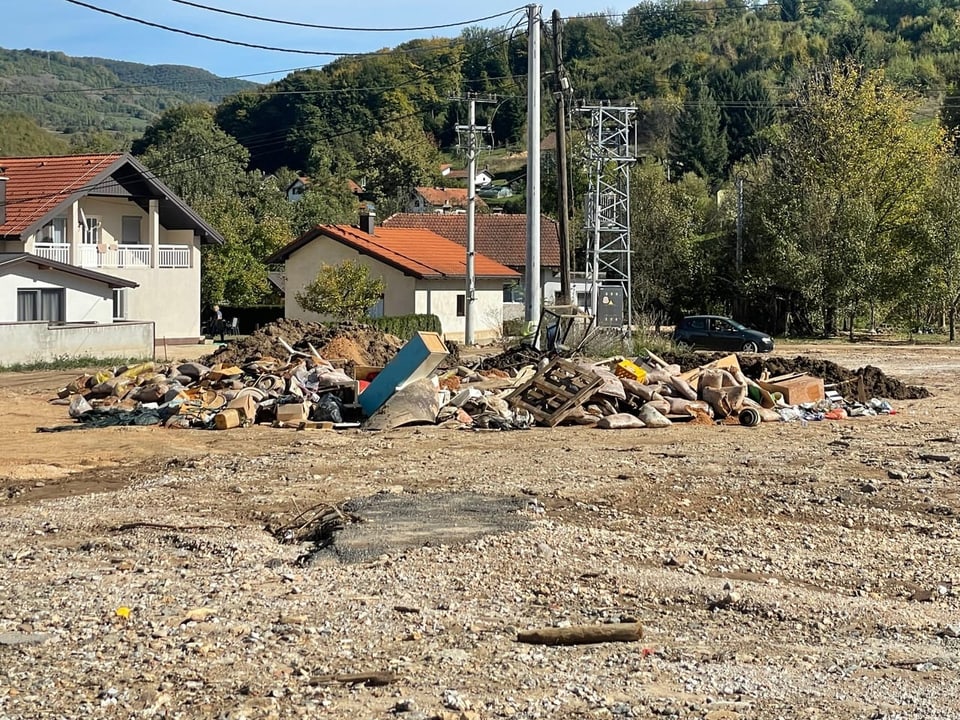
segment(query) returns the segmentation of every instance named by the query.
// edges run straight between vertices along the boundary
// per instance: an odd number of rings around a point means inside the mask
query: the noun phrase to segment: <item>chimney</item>
[[[6,210],[7,198],[6,187],[8,179],[4,174],[5,170],[5,167],[0,167],[0,226],[4,225],[6,221]]]
[[[375,227],[376,215],[375,211],[371,209],[361,211],[359,218],[359,229],[364,232],[370,235],[375,235]]]

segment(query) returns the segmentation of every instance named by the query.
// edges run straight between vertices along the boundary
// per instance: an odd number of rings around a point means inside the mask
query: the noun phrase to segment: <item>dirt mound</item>
[[[313,345],[324,358],[332,360],[343,360],[345,365],[384,365],[392,359],[404,344],[402,340],[370,326],[359,323],[344,323],[329,325],[286,319],[281,319],[262,328],[251,335],[229,344],[203,359],[204,364],[211,365],[215,363],[239,364],[266,356],[285,359],[289,354],[282,344],[281,339],[298,351],[309,352],[308,343]]]
[[[929,397],[930,393],[925,387],[907,385],[893,377],[889,377],[879,368],[872,366],[851,370],[831,361],[803,356],[792,358],[739,355],[739,360],[744,373],[749,377],[756,379],[765,371],[772,377],[792,373],[806,373],[823,379],[825,385],[835,385],[838,392],[845,397],[853,397],[857,394],[858,382],[862,379],[864,390],[867,396],[895,400],[918,399]],[[662,356],[666,362],[679,364],[685,371],[725,356],[723,353],[710,354],[686,353],[682,354],[667,354]]]

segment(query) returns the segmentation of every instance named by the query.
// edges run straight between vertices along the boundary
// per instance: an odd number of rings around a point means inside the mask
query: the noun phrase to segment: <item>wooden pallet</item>
[[[589,400],[604,381],[597,375],[568,360],[556,358],[525,384],[520,387],[507,397],[507,402],[512,406],[528,410],[539,423],[552,428],[560,423],[573,411]]]

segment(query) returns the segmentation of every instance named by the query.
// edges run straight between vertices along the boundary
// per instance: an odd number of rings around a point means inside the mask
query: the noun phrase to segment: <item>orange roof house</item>
[[[335,265],[347,260],[365,264],[372,276],[383,278],[386,287],[383,299],[370,313],[393,316],[416,313],[438,315],[447,338],[461,341],[464,334],[466,259],[465,249],[455,242],[425,229],[374,227],[370,218],[364,224],[365,228],[343,225],[323,225],[314,227],[266,260],[269,264],[285,263],[285,317],[306,320],[324,319],[302,310],[295,296],[312,281],[324,264]],[[478,339],[491,339],[501,332],[504,285],[515,283],[521,277],[516,271],[482,254],[475,255],[475,287],[477,308],[475,334]]]
[[[411,198],[407,205],[407,211],[413,213],[449,213],[466,212],[468,200],[466,188],[420,187],[414,187],[411,193]],[[485,212],[489,209],[486,203],[478,196],[475,206],[478,212]]]
[[[476,251],[522,273],[526,265],[526,234],[527,216],[523,214],[477,214],[475,218],[475,241]],[[384,228],[403,228],[428,230],[466,248],[467,238],[467,223],[465,214],[397,213],[384,220]],[[559,234],[557,222],[546,217],[541,217],[541,267],[557,270],[560,266]]]
[[[66,293],[63,312],[40,313],[55,315],[57,320],[81,318],[95,321],[130,320],[153,322],[156,338],[171,343],[195,343],[201,336],[201,245],[224,243],[222,236],[153,172],[129,154],[86,154],[82,155],[0,158],[0,253],[25,254],[63,265],[104,274],[126,282],[113,285],[113,300],[100,298],[95,311]],[[20,323],[37,316],[25,307],[15,316]],[[62,270],[56,275],[62,285],[79,274]]]

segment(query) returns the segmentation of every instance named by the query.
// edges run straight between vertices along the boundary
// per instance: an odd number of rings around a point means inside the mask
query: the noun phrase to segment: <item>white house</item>
[[[526,269],[526,250],[527,218],[526,214],[476,214],[475,219],[475,247],[478,252],[518,272],[519,277],[515,280],[504,283],[503,299],[508,320],[523,314],[522,291]],[[467,240],[466,216],[462,214],[442,214],[398,213],[387,218],[383,224],[385,228],[403,228],[428,230],[456,243],[465,248]],[[543,293],[543,299],[546,304],[553,304],[559,291],[558,275],[560,267],[559,233],[557,222],[547,217],[541,217],[541,260],[540,283]]]
[[[105,273],[133,284],[113,287],[112,315],[103,320],[137,320],[154,322],[158,343],[196,343],[200,338],[200,244],[224,242],[221,236],[145,167],[130,155],[111,154],[0,159],[0,253],[26,253],[65,265]]]
[[[476,170],[475,174],[474,185],[476,189],[491,185],[495,177],[487,168]],[[454,170],[450,169],[446,172],[442,172],[442,176],[450,180],[462,182],[466,184],[468,180],[468,171],[465,169],[460,169]]]
[[[439,317],[444,335],[451,340],[462,341],[465,333],[465,309],[466,255],[463,247],[428,230],[375,227],[372,213],[361,218],[361,227],[341,225],[324,225],[313,228],[267,259],[267,263],[285,263],[285,317],[308,321],[321,321],[327,319],[302,310],[294,296],[314,280],[322,265],[336,265],[346,260],[358,261],[369,268],[371,276],[383,278],[386,287],[377,311],[381,315],[433,314]],[[478,341],[493,339],[500,334],[503,320],[503,286],[520,278],[517,272],[479,253],[475,257],[476,293],[475,336]]]
[[[41,258],[28,253],[0,253],[0,365],[51,361],[59,357],[152,357],[154,349],[153,323],[147,322],[113,322],[116,293],[135,289],[138,283],[95,271]]]

